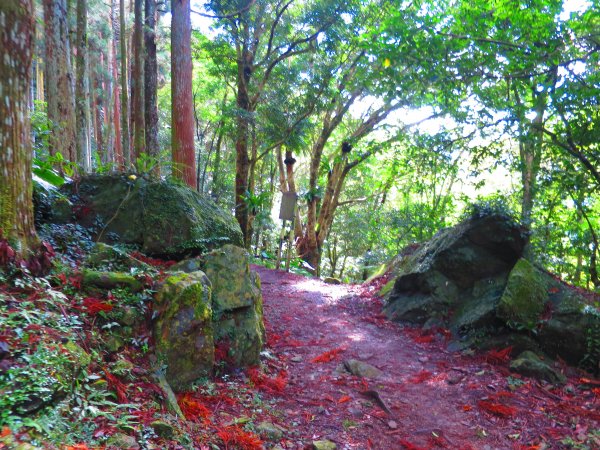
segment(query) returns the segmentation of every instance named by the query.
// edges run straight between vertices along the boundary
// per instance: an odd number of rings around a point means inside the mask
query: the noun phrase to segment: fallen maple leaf
[[[516,413],[516,409],[512,407],[484,400],[480,400],[478,403],[479,408],[491,414],[501,417],[505,418],[514,416]]]
[[[472,410],[472,406],[470,405],[463,405],[462,407],[463,411],[470,411]]]
[[[333,349],[323,353],[319,355],[311,360],[312,363],[320,363],[329,362],[335,359],[341,352],[345,351],[345,348],[340,347],[340,348]]]
[[[351,397],[347,395],[343,396],[338,400],[339,405],[340,404],[345,403],[351,400]]]
[[[407,381],[414,384],[418,384],[423,382],[430,378],[431,378],[432,374],[431,372],[424,370],[418,373],[414,376],[409,378]]]
[[[399,439],[399,444],[402,445],[403,448],[407,450],[427,450],[423,447],[420,447],[406,440],[401,439],[400,441]]]

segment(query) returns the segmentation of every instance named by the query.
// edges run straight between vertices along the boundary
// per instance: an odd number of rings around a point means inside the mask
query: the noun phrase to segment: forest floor
[[[568,384],[558,387],[510,374],[508,368],[509,349],[468,356],[446,350],[448,333],[443,330],[428,333],[389,322],[381,314],[382,302],[376,295],[379,285],[333,285],[292,274],[255,267],[261,276],[269,349],[280,364],[285,366],[288,376],[287,387],[280,393],[264,394],[273,398],[283,426],[298,433],[298,442],[330,440],[343,449],[531,449],[554,448],[600,448],[600,384],[565,368],[570,375]],[[343,369],[343,362],[350,359],[360,360],[381,370],[381,375],[372,379],[355,377]]]
[[[201,450],[318,449],[370,449],[595,449],[600,448],[600,383],[565,365],[568,383],[557,387],[509,373],[508,366],[510,349],[499,349],[485,353],[458,353],[447,350],[449,333],[442,329],[426,331],[389,322],[381,313],[382,301],[376,294],[384,280],[364,285],[332,285],[313,278],[252,266],[261,276],[267,340],[261,366],[229,372],[222,366],[216,376],[200,382],[196,391],[178,394],[177,401],[186,418],[178,418],[168,410],[164,394],[153,375],[151,331],[152,296],[130,298],[131,302],[148,304],[146,324],[137,331],[138,339],[118,351],[102,351],[105,331],[114,325],[102,314],[124,300],[109,291],[92,298],[82,290],[77,275],[16,280],[11,286],[0,283],[0,326],[0,374],[11,366],[45,389],[47,377],[57,377],[57,371],[47,355],[61,356],[71,340],[86,350],[92,360],[71,384],[71,394],[23,419],[16,419],[0,407],[0,419],[18,421],[0,429],[0,448],[77,450],[126,448],[137,449]],[[358,360],[382,371],[374,379],[353,375],[344,368],[347,360]],[[0,405],[8,403],[21,389],[0,386]],[[159,271],[159,280],[167,267],[159,261],[148,259]],[[17,397],[13,405],[28,405]]]

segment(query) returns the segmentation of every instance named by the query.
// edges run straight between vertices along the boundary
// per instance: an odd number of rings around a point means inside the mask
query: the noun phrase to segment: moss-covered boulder
[[[550,314],[540,322],[536,336],[543,350],[552,357],[558,356],[569,363],[580,366],[592,372],[600,373],[600,313],[597,308],[590,305],[586,299],[570,287],[548,276],[549,292]]]
[[[526,376],[544,380],[556,384],[562,384],[566,382],[566,378],[563,374],[556,370],[549,364],[532,351],[526,351],[521,353],[518,357],[511,361],[510,368],[512,371],[520,374]]]
[[[239,367],[257,364],[265,339],[265,330],[263,320],[263,310],[260,280],[257,274],[249,269],[248,253],[242,248],[232,245],[226,245],[201,257],[203,269],[212,284],[212,302],[215,332],[215,339],[218,346],[227,351],[227,358],[233,366]]]
[[[68,183],[61,187],[61,192],[73,203],[70,220],[80,224],[93,232],[98,240],[105,242],[137,245],[146,254],[167,257],[178,257],[188,254],[199,254],[227,243],[242,244],[241,231],[232,214],[219,208],[213,201],[182,185],[121,174],[114,175],[92,175],[83,177],[76,182]],[[65,221],[64,213],[56,217],[45,217],[49,221]]]
[[[502,289],[485,289],[488,284],[495,285],[498,279],[505,279],[520,257],[527,242],[528,234],[526,230],[509,217],[499,214],[475,216],[453,227],[441,231],[429,241],[410,254],[397,261],[394,271],[396,276],[393,287],[388,293],[385,311],[390,319],[423,324],[432,316],[449,317],[457,311],[469,312],[462,306],[471,301],[479,302],[485,296],[485,304],[494,308],[502,293]],[[489,316],[489,307],[484,307],[477,318],[465,318],[456,320],[461,326],[474,322],[480,322],[483,315],[492,320],[493,316]]]
[[[211,374],[214,362],[214,337],[212,315],[210,282],[203,272],[199,271],[191,273],[177,273],[167,278],[156,296],[156,308],[158,315],[154,328],[154,335],[159,363],[166,366],[165,378],[175,392],[191,389],[193,382],[202,377]]]
[[[540,270],[536,268],[528,261],[524,259],[520,259],[515,265],[510,273],[503,293],[498,305],[497,312],[497,316],[513,327],[531,329],[535,327],[539,320],[545,304],[548,298],[546,278]]]
[[[125,288],[130,290],[133,292],[140,292],[143,288],[143,283],[130,274],[121,272],[104,272],[86,269],[82,271],[82,285],[87,288],[91,287],[94,288],[106,289]]]

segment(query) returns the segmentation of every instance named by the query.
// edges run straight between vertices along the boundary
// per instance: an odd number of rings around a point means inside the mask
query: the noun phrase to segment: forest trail
[[[470,356],[448,351],[443,330],[430,334],[388,322],[381,315],[381,300],[375,298],[375,286],[325,284],[319,280],[253,266],[261,276],[269,351],[273,360],[288,370],[288,384],[282,392],[267,394],[272,399],[283,426],[297,436],[297,443],[324,440],[334,441],[338,449],[522,449],[563,448],[559,441],[577,431],[587,433],[586,419],[598,425],[598,398],[589,390],[574,403],[575,398],[565,394],[568,390],[509,375],[506,352],[490,352],[484,355]],[[340,369],[348,359],[360,360],[382,370],[381,376],[372,379],[360,378]],[[576,425],[572,421],[574,414],[579,416]],[[384,405],[375,400],[378,394]]]

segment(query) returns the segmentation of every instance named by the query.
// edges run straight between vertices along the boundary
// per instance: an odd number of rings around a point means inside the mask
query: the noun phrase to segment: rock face
[[[239,367],[257,364],[265,339],[265,330],[263,320],[263,307],[260,280],[256,273],[250,271],[247,252],[242,248],[231,245],[227,245],[201,257],[202,267],[212,284],[213,293],[212,302],[215,325],[215,341],[220,348],[227,353],[226,358],[231,365]]]
[[[183,261],[172,267],[176,272],[168,278],[157,295],[158,319],[155,328],[157,352],[167,366],[166,378],[175,390],[184,390],[193,381],[204,375],[211,374],[216,357],[231,367],[242,367],[257,364],[265,339],[260,281],[258,275],[249,269],[248,254],[243,248],[227,245],[195,259]]]
[[[394,286],[389,294],[385,312],[392,319],[422,324],[432,317],[448,318],[450,313],[471,302],[476,303],[476,313],[468,307],[454,317],[457,327],[467,327],[491,319],[489,311],[494,309],[502,294],[504,285],[511,269],[521,256],[527,241],[527,231],[505,216],[495,215],[475,217],[452,228],[442,230],[435,237],[412,254],[401,260]]]
[[[74,183],[66,183],[60,190],[70,201],[72,205],[68,214],[64,206],[56,209],[56,214],[46,213],[39,215],[42,220],[59,223],[74,221],[93,231],[99,240],[110,243],[115,242],[138,245],[143,253],[167,257],[178,257],[188,254],[199,254],[227,243],[241,244],[242,240],[241,230],[232,215],[221,209],[211,201],[186,187],[163,181],[156,181],[121,174],[117,175],[98,175],[86,176]]]
[[[579,293],[521,257],[527,241],[527,231],[504,215],[492,214],[472,218],[452,228],[443,230],[413,253],[402,258],[397,264],[395,281],[388,288],[385,311],[390,319],[425,325],[435,323],[450,328],[460,345],[501,346],[513,345],[516,350],[542,351],[551,357],[559,357],[572,364],[579,364],[593,371],[599,371],[600,347],[600,314]],[[589,337],[598,335],[596,340]]]
[[[154,329],[157,356],[160,364],[166,365],[166,378],[174,391],[183,391],[191,388],[192,383],[199,378],[211,374],[214,361],[214,346],[210,282],[203,272],[198,271],[191,273],[177,273],[167,278],[156,298],[156,307],[158,311],[158,317]]]

